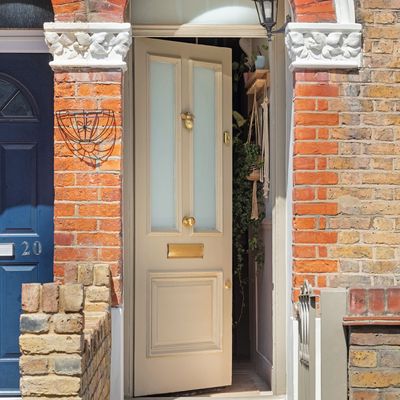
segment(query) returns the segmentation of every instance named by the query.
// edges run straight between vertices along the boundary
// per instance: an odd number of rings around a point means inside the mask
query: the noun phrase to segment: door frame
[[[30,29],[26,30],[22,29],[0,29],[0,53],[49,53],[49,49],[45,42],[44,33],[43,29]]]
[[[290,354],[292,339],[292,333],[289,327],[291,312],[291,191],[290,147],[291,127],[291,115],[292,93],[291,88],[287,87],[288,77],[284,37],[276,36],[270,47],[271,91],[271,192],[273,198],[273,289],[272,301],[273,311],[273,364],[271,382],[274,395],[283,395],[288,392],[291,380],[291,372],[287,370],[287,359]],[[134,55],[132,50],[127,59],[128,69],[124,81],[124,100],[123,195],[124,314],[124,395],[133,397],[134,379],[134,268],[135,250],[133,245],[135,231],[134,208],[134,89]],[[133,27],[133,37],[232,37],[265,38],[265,32],[261,27],[247,26],[213,25],[210,33],[210,26],[198,25],[175,27],[158,25],[142,27]],[[278,19],[284,22],[285,10],[281,7]],[[133,25],[133,11],[131,6],[129,12],[131,22]]]

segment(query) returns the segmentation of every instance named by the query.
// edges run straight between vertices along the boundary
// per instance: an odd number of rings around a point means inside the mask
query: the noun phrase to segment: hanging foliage
[[[250,250],[254,256],[258,266],[262,266],[264,261],[264,249],[260,229],[264,217],[263,192],[263,188],[261,182],[256,182],[256,196],[258,204],[259,214],[258,219],[252,219],[253,197],[252,193],[253,189],[253,182],[248,179],[253,170],[262,168],[261,147],[257,144],[250,142],[248,144],[244,138],[247,136],[249,121],[243,117],[239,112],[233,112],[233,131],[234,135],[233,146],[233,254],[234,274],[239,284],[241,300],[240,310],[238,316],[234,322],[235,326],[239,324],[244,312],[245,306],[245,289],[247,282],[244,276],[244,270]]]

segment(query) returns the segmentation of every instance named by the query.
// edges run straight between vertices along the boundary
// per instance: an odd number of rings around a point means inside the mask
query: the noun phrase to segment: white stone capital
[[[126,70],[126,63],[124,60],[129,50],[132,41],[131,36],[131,25],[128,23],[86,23],[54,22],[54,23],[44,23],[45,40],[54,59],[50,64],[53,69],[76,68],[96,68],[119,69]]]
[[[323,23],[288,23],[286,30],[286,44],[289,54],[291,70],[308,69],[351,69],[361,67],[362,47],[362,43],[361,24]]]

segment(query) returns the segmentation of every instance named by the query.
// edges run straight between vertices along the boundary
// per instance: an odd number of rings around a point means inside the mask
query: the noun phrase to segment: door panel
[[[201,63],[192,60],[189,64],[190,70],[189,80],[193,86],[192,107],[196,119],[193,131],[193,164],[194,168],[193,175],[193,210],[197,220],[194,231],[199,232],[215,231],[221,220],[217,225],[217,209],[221,201],[221,144],[219,132],[222,132],[221,97],[222,93],[221,64]]]
[[[180,180],[178,176],[180,170],[178,154],[179,154],[179,144],[176,139],[176,133],[179,122],[176,117],[180,107],[180,91],[181,67],[179,59],[163,57],[149,56],[150,71],[149,76],[149,109],[150,168],[151,218],[151,231],[176,231],[178,227],[178,218],[177,201],[180,196],[178,184]],[[161,86],[163,90],[159,91]]]
[[[4,266],[0,267],[0,280],[2,284],[1,291],[1,297],[0,314],[4,321],[12,333],[19,330],[19,314],[14,311],[20,307],[21,297],[20,291],[22,283],[31,282],[36,282],[38,278],[38,270],[37,266],[14,265],[15,266]],[[1,350],[4,357],[11,358],[19,357],[19,346],[13,335],[4,335],[4,339],[1,344],[2,348]]]
[[[168,273],[150,273],[150,285],[149,290],[151,294],[150,302],[148,335],[149,349],[148,356],[173,355],[182,355],[202,351],[221,350],[222,328],[221,320],[222,312],[222,273],[181,273],[172,272]]]
[[[0,145],[0,163],[4,166],[0,170],[2,175],[0,179],[1,185],[5,188],[0,205],[0,211],[2,215],[2,223],[0,227],[0,232],[5,234],[18,233],[35,233],[37,230],[37,224],[35,208],[37,201],[37,146],[33,144],[10,143]],[[16,179],[15,172],[19,170],[25,172]]]
[[[52,281],[53,251],[53,84],[52,73],[49,66],[49,55],[35,54],[0,54],[0,244],[11,244],[12,256],[0,256],[0,394],[17,394],[19,390],[19,318],[21,310],[21,284],[28,282],[45,282]]]
[[[231,251],[231,146],[224,143],[224,131],[231,131],[231,58],[230,49],[138,38],[135,47],[135,210],[136,219],[135,248],[135,396],[229,385],[231,381],[231,311],[232,303],[231,283],[232,276]]]

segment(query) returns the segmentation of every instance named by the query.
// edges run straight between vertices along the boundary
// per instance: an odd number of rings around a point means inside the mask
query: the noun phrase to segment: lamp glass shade
[[[266,21],[273,21],[273,1],[264,1],[263,3],[265,18]]]
[[[259,20],[261,25],[265,27],[271,27],[275,25],[276,23],[276,0],[254,0],[254,1],[258,15]]]

